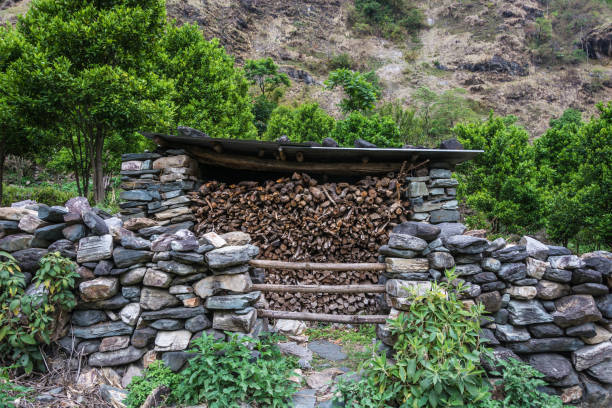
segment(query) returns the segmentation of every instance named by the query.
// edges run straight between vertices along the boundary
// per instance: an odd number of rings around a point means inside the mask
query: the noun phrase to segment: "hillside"
[[[612,99],[612,69],[609,54],[589,59],[580,49],[580,41],[593,28],[612,20],[612,6],[604,0],[550,0],[546,1],[478,0],[431,0],[427,2],[414,2],[424,13],[424,26],[413,35],[392,41],[378,35],[364,34],[363,28],[355,24],[354,0],[316,0],[306,2],[291,0],[167,0],[169,15],[181,22],[198,23],[208,38],[217,37],[239,62],[249,58],[273,57],[294,80],[292,88],[285,96],[285,102],[316,100],[329,112],[339,115],[336,106],[341,94],[322,90],[320,85],[327,76],[330,59],[341,54],[349,54],[354,69],[375,70],[384,86],[383,101],[402,100],[404,104],[410,104],[411,96],[419,87],[425,86],[437,92],[458,88],[466,89],[467,97],[475,101],[478,110],[483,114],[492,109],[500,115],[516,115],[535,137],[547,127],[549,117],[557,116],[570,107],[591,113],[595,102]],[[0,5],[0,19],[9,20],[27,8],[28,0],[7,0]],[[612,29],[608,27],[603,39],[609,47]],[[551,23],[551,31],[547,38],[546,21]]]

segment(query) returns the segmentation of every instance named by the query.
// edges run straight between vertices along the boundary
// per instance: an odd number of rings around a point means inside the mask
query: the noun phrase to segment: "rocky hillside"
[[[240,60],[269,56],[276,60],[294,80],[294,85],[285,97],[288,101],[316,100],[328,111],[337,114],[338,93],[323,91],[321,85],[329,70],[329,62],[335,56],[346,53],[350,56],[356,69],[375,70],[384,86],[383,100],[401,100],[408,105],[415,90],[423,85],[438,92],[456,88],[465,88],[468,97],[476,101],[482,113],[491,109],[502,115],[514,114],[536,137],[546,128],[549,118],[570,107],[593,113],[595,102],[612,99],[612,8],[608,0],[432,0],[425,2],[415,2],[425,15],[425,27],[409,38],[392,41],[376,36],[359,34],[351,22],[355,0],[167,0],[169,15],[181,22],[198,23],[209,38],[218,37],[223,45]],[[15,14],[27,9],[28,0],[7,0],[0,4],[0,19],[12,19]],[[589,59],[581,49],[582,38],[588,46]],[[546,21],[552,22],[550,38],[546,38]]]

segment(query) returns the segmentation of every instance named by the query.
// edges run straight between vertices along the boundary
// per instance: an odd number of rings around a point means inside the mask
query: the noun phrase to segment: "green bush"
[[[13,256],[5,252],[0,252],[0,258],[4,259],[0,264],[0,360],[14,363],[29,373],[35,368],[41,370],[45,368],[39,345],[50,343],[50,337],[55,329],[54,325],[58,314],[68,311],[76,305],[76,300],[72,290],[75,285],[75,279],[79,276],[76,272],[76,265],[71,261],[63,257],[57,252],[47,254],[40,260],[40,268],[36,273],[33,279],[33,283],[42,289],[31,295],[25,295],[25,277]]]
[[[375,144],[379,147],[402,147],[401,138],[398,127],[391,117],[377,114],[367,116],[359,112],[352,112],[344,119],[337,121],[332,136],[341,146],[352,147],[357,139],[362,139]]]
[[[130,408],[139,406],[151,390],[160,385],[165,385],[173,389],[166,402],[191,405],[201,403],[205,403],[211,408],[239,407],[241,403],[255,404],[260,407],[289,407],[291,397],[297,388],[297,384],[287,380],[297,365],[295,359],[282,355],[275,343],[279,340],[278,336],[265,334],[258,340],[233,334],[228,341],[219,342],[205,332],[203,336],[193,341],[194,349],[188,351],[194,355],[188,362],[188,366],[178,374],[174,374],[168,369],[160,364],[149,367],[142,378],[136,378],[129,387],[128,404]]]
[[[327,66],[329,70],[344,69],[351,69],[351,70],[356,68],[356,64],[352,57],[347,53],[342,53],[333,56],[327,61]]]
[[[305,103],[293,109],[285,106],[280,106],[273,111],[269,120],[266,132],[263,136],[263,140],[275,140],[284,135],[288,136],[292,142],[305,142],[310,141],[319,142],[326,137],[330,136],[333,130],[335,123],[334,118],[330,116],[316,103]]]
[[[11,382],[9,376],[9,370],[10,370],[16,367],[0,367],[0,408],[10,408],[15,407],[13,401],[18,398],[22,398],[27,396],[31,390],[29,388],[17,385]]]
[[[348,407],[434,407],[465,406],[489,398],[488,383],[479,365],[481,353],[485,351],[479,336],[479,319],[483,312],[483,305],[475,305],[467,308],[456,297],[465,288],[450,272],[446,277],[449,282],[433,283],[432,289],[421,295],[410,291],[411,303],[409,312],[401,312],[397,318],[388,320],[390,330],[396,341],[393,347],[394,359],[387,359],[385,354],[377,355],[362,364],[363,379],[356,385],[341,383],[339,387],[340,399]]]
[[[372,110],[381,93],[381,88],[377,77],[374,72],[362,73],[353,71],[345,68],[341,68],[333,71],[329,74],[329,78],[325,81],[326,89],[333,89],[336,87],[341,87],[346,95],[341,101],[339,106],[344,113],[359,111],[364,112]]]
[[[355,12],[349,17],[349,22],[356,31],[364,34],[379,35],[394,41],[400,41],[410,34],[415,34],[417,31],[425,26],[425,20],[423,12],[419,8],[417,2],[406,0],[355,0]]]
[[[29,199],[40,203],[44,203],[50,206],[57,205],[64,205],[67,200],[75,196],[77,194],[71,192],[63,191],[51,186],[39,186],[27,187],[11,185],[3,185],[2,206],[4,207],[9,206],[15,202]]]

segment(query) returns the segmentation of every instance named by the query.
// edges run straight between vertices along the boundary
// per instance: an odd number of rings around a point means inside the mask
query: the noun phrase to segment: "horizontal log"
[[[386,293],[385,285],[366,284],[360,285],[288,285],[266,284],[254,284],[252,288],[253,291],[271,292],[290,293]]]
[[[302,320],[307,321],[332,322],[335,323],[358,324],[366,324],[385,323],[389,316],[387,315],[338,315],[317,313],[299,312],[291,312],[263,309],[257,309],[257,316],[262,317],[276,319]]]
[[[325,263],[303,262],[293,262],[270,260],[263,260],[259,259],[250,261],[251,266],[260,268],[294,270],[303,270],[344,271],[382,271],[386,269],[386,265],[382,263]]]

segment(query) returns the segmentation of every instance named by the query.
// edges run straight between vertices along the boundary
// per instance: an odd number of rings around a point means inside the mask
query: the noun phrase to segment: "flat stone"
[[[488,241],[485,239],[467,235],[454,235],[456,236],[451,236],[444,239],[444,243],[447,248],[452,252],[463,254],[476,254],[484,252],[488,245]]]
[[[598,309],[592,296],[588,295],[573,295],[564,297],[555,301],[555,312],[553,312],[554,322],[559,326],[565,328],[565,327],[574,326],[589,322],[600,320],[602,316]]]
[[[548,256],[553,256],[572,255],[571,251],[567,248],[560,246],[552,246],[548,245],[549,252]]]
[[[491,256],[497,259],[503,263],[510,263],[524,261],[529,255],[525,247],[521,245],[517,245],[508,247],[492,252]]]
[[[537,284],[537,297],[541,299],[552,300],[569,295],[570,293],[570,285],[564,284],[550,281],[542,280]]]
[[[392,231],[393,233],[411,235],[423,239],[427,241],[432,241],[436,239],[440,233],[441,230],[439,226],[436,226],[428,223],[411,221],[407,221],[400,224],[394,227]]]
[[[175,296],[171,295],[164,290],[145,287],[142,289],[140,302],[142,309],[147,310],[159,310],[165,308],[176,306],[180,304],[180,302]]]
[[[423,182],[414,181],[409,183],[409,190],[408,192],[410,197],[420,197],[425,196],[429,194],[429,192],[425,183]]]
[[[394,233],[390,233],[388,246],[395,249],[405,250],[409,250],[418,252],[424,250],[427,246],[427,242],[420,238],[410,235]]]
[[[77,252],[77,262],[80,263],[92,262],[110,258],[113,253],[113,239],[111,235],[104,235],[102,236],[96,236],[86,237],[79,240],[79,246]]]
[[[118,279],[106,277],[103,277],[83,282],[79,284],[79,289],[82,299],[87,302],[103,300],[108,299],[117,294],[119,288]]]
[[[498,272],[501,268],[501,262],[498,260],[494,258],[488,257],[489,258],[484,258],[481,264],[482,269],[487,271],[494,272]]]
[[[425,281],[408,281],[404,280],[390,279],[385,284],[386,291],[390,296],[402,298],[406,297],[415,296],[422,296],[430,290],[432,285],[431,282]]]
[[[82,309],[92,309],[111,310],[115,310],[120,309],[124,306],[131,302],[119,294],[109,299],[92,302],[86,302],[77,304],[77,308]]]
[[[227,245],[234,246],[240,246],[249,244],[251,241],[250,235],[241,231],[233,231],[221,235],[221,238],[226,241]]]
[[[582,255],[582,260],[587,268],[593,269],[604,275],[608,276],[612,274],[612,258],[608,258],[603,256],[599,256],[594,253],[591,253]]]
[[[292,398],[292,408],[315,408],[316,403],[317,399],[315,393],[316,395],[316,390],[309,389],[305,389],[296,392]]]
[[[544,381],[549,382],[557,382],[568,376],[574,372],[571,362],[565,357],[559,354],[553,353],[543,353],[530,355],[526,362],[544,375]]]
[[[100,322],[103,322],[107,320],[106,314],[102,311],[98,310],[84,310],[80,311],[74,311],[71,317],[72,323],[77,326],[90,326]]]
[[[184,252],[170,251],[170,255],[173,260],[178,262],[196,265],[204,265],[204,255],[200,254],[196,252]]]
[[[138,302],[140,298],[141,288],[138,286],[124,286],[121,288],[122,294],[123,296],[131,301]]]
[[[192,333],[186,330],[178,330],[174,331],[162,331],[158,332],[155,341],[155,351],[180,351],[184,350],[188,347],[190,338],[191,340]]]
[[[0,220],[0,235],[6,236],[9,235],[14,234],[20,231],[19,224],[17,221]],[[26,215],[28,216],[26,217],[34,217],[32,216]]]
[[[64,219],[64,215],[68,214],[69,210],[65,207],[59,206],[54,206],[50,207],[43,204],[39,205],[37,216],[42,220],[52,223],[62,223]]]
[[[212,322],[203,314],[198,315],[186,320],[184,325],[186,330],[188,330],[193,333],[201,331],[212,327]]]
[[[183,329],[183,324],[181,321],[173,319],[160,319],[150,323],[149,326],[155,329],[167,331]]]
[[[128,249],[141,250],[149,250],[151,246],[151,242],[150,241],[140,237],[128,235],[121,236],[121,244],[124,248]]]
[[[608,294],[608,295],[602,297],[597,300],[597,306],[601,313],[604,318],[608,319],[612,319],[612,294]]]
[[[251,280],[248,274],[227,275],[219,275],[209,276],[199,281],[193,285],[194,291],[199,297],[204,298],[211,296],[220,291],[225,290],[237,293],[249,292],[252,286]]]
[[[334,343],[332,343],[326,340],[316,340],[308,343],[308,348],[314,353],[320,357],[327,360],[334,361],[342,361],[346,359],[347,355],[342,351],[342,347]]]
[[[422,258],[409,259],[397,258],[386,258],[385,262],[386,264],[386,271],[390,273],[424,272],[428,272],[429,268],[429,260]]]
[[[83,222],[87,225],[93,234],[98,235],[104,235],[109,234],[109,228],[101,217],[92,211],[83,211],[82,216]]]
[[[493,282],[497,281],[497,276],[495,273],[491,272],[482,272],[472,276],[471,281],[478,284]]]
[[[101,260],[96,266],[93,272],[95,276],[106,276],[111,275],[111,271],[113,270],[113,264],[111,261],[105,260]]]
[[[587,369],[587,373],[599,381],[608,384],[612,384],[612,357],[598,364],[596,364]]]
[[[171,241],[170,246],[173,251],[181,251],[186,252],[195,250],[200,246],[194,234],[190,231],[186,229],[182,229],[174,233],[174,240]]]
[[[144,276],[143,281],[143,285],[148,286],[163,288],[168,288],[171,284],[173,277],[169,274],[152,268],[148,268]]]
[[[174,261],[158,261],[158,267],[162,270],[166,272],[172,273],[177,275],[184,276],[190,275],[201,271],[201,268],[196,267],[189,265],[184,264]]]
[[[578,269],[574,269],[572,272],[572,278],[571,282],[575,285],[586,283],[602,283],[603,279],[602,280],[602,275],[598,270],[583,268]]]
[[[594,323],[588,322],[590,323],[586,323],[576,326],[569,327],[565,331],[566,335],[573,337],[592,337],[596,335],[596,331]]]
[[[516,327],[512,325],[503,325],[497,324],[495,333],[498,339],[503,342],[520,342],[529,340],[531,337],[527,329],[520,327]]]
[[[149,327],[144,327],[142,328],[138,328],[134,330],[131,340],[132,345],[138,348],[143,348],[147,347],[152,344],[157,334],[157,330]]]
[[[476,302],[484,304],[485,311],[491,313],[495,313],[501,309],[501,297],[500,293],[496,291],[491,292],[483,293],[476,297]]]
[[[175,218],[180,216],[185,215],[191,214],[191,211],[189,207],[177,207],[179,208],[174,208],[155,213],[155,218],[159,220],[166,220]]]
[[[75,243],[65,239],[61,239],[54,242],[50,245],[48,247],[49,252],[59,252],[61,256],[74,260],[76,257],[76,252]]]
[[[36,211],[24,208],[16,207],[2,207],[0,210],[0,219],[2,220],[15,221],[19,222],[23,217],[27,215],[37,217],[38,213]]]
[[[455,261],[452,255],[448,253],[444,252],[433,252],[428,254],[427,258],[429,261],[429,266],[434,269],[441,270],[449,270],[455,265]]]
[[[99,346],[99,352],[106,352],[119,350],[128,347],[130,342],[130,336],[113,336],[111,337],[107,337],[103,338]]]
[[[528,236],[523,236],[519,242],[519,245],[525,246],[526,250],[530,257],[543,261],[547,259],[549,250],[548,246],[533,238]]]
[[[221,269],[212,269],[211,272],[215,275],[227,275],[242,274],[250,271],[250,268],[248,264],[242,264],[244,265],[239,265],[227,268]]]
[[[541,338],[562,337],[564,334],[563,329],[559,328],[559,327],[552,323],[546,323],[542,324],[537,324],[528,326],[528,330],[534,338]]]
[[[131,269],[123,274],[120,278],[121,284],[125,286],[136,285],[141,283],[148,268],[141,267],[137,268]]]
[[[149,202],[161,198],[158,193],[152,191],[139,189],[135,189],[131,190],[123,191],[120,194],[120,201],[136,201]]]
[[[573,294],[580,294],[591,295],[595,297],[606,295],[610,292],[606,285],[594,283],[583,283],[583,284],[572,286],[571,290]]]
[[[440,233],[438,237],[444,241],[447,238],[451,236],[461,235],[465,232],[467,228],[462,224],[458,222],[444,222],[436,225],[436,227],[440,228]]]
[[[612,338],[612,333],[599,325],[594,325],[595,329],[595,336],[581,337],[581,340],[586,344],[593,345],[608,341]]]
[[[120,319],[126,324],[131,326],[135,326],[138,321],[141,312],[141,308],[139,303],[130,303],[122,308],[119,314]]]
[[[574,255],[565,255],[561,256],[552,256],[548,259],[551,267],[555,269],[575,269],[584,267],[584,263],[578,256]]]
[[[463,265],[457,265],[455,268],[455,272],[457,276],[469,276],[477,274],[483,271],[479,264],[465,264]]]
[[[542,279],[544,275],[549,264],[547,262],[531,257],[526,258],[527,276],[538,279]]]
[[[124,365],[137,361],[143,356],[146,351],[145,349],[139,349],[131,346],[120,350],[102,353],[102,352],[95,353],[90,356],[88,362],[91,367],[102,367]]]
[[[257,317],[257,311],[253,308],[248,308],[244,314],[238,314],[235,312],[230,312],[216,311],[213,316],[213,328],[218,330],[247,333],[251,331]]]
[[[242,264],[246,263],[259,254],[259,250],[258,247],[251,245],[245,245],[243,246],[227,246],[207,252],[205,256],[208,264],[210,268],[220,269]]]
[[[572,277],[572,271],[568,270],[561,269],[547,268],[545,272],[543,277],[548,280],[557,282],[566,283],[571,281]]]
[[[130,231],[136,231],[147,228],[155,227],[158,225],[156,221],[152,219],[148,218],[132,218],[124,223],[123,226],[126,229]]]
[[[515,343],[511,343],[506,346],[517,353],[526,354],[548,352],[568,352],[577,350],[585,344],[578,339],[574,338],[560,337],[562,338],[548,338],[532,339],[525,342]]]
[[[207,298],[205,306],[207,309],[214,310],[238,310],[243,309],[253,304],[260,296],[262,292],[256,291],[245,294],[237,295],[213,296]]]
[[[305,368],[309,367],[313,357],[313,352],[306,347],[299,345],[295,342],[282,342],[277,344],[281,352],[286,355],[291,355],[297,357],[300,361],[302,365],[306,366]]]
[[[612,342],[607,341],[596,345],[591,345],[578,349],[572,353],[572,361],[576,370],[582,371],[602,362],[609,359],[612,354]]]
[[[503,264],[499,272],[498,271],[498,276],[503,279],[510,282],[516,281],[524,278],[527,276],[526,265],[522,263],[507,263]]]
[[[45,247],[44,243],[51,243],[57,240],[64,238],[62,231],[66,224],[62,223],[60,224],[53,224],[38,228],[34,234],[34,241],[38,243],[36,245],[33,241],[32,246],[37,247]]]
[[[91,326],[85,327],[73,326],[72,331],[75,337],[86,339],[93,339],[107,337],[124,335],[132,333],[133,328],[120,321],[115,322],[109,322],[99,323]]]
[[[553,316],[547,313],[539,301],[535,300],[522,301],[518,300],[511,300],[508,305],[508,310],[510,314],[510,322],[515,325],[528,325],[540,323],[549,323],[553,321]]]
[[[30,215],[26,215],[22,217],[18,224],[18,229],[27,233],[33,234],[36,230],[47,225],[47,223],[36,216]]]
[[[136,264],[150,262],[152,258],[152,253],[148,251],[140,250],[132,250],[119,247],[112,252],[112,256],[116,267],[121,268],[125,268]]]
[[[141,315],[142,319],[146,321],[149,321],[161,319],[188,319],[200,315],[204,314],[207,312],[205,308],[200,306],[195,308],[187,308],[183,307],[163,309],[164,310],[143,312]]]
[[[0,240],[0,250],[10,252],[14,252],[24,250],[30,248],[34,236],[29,234],[16,234],[14,235],[10,235],[1,239]]]
[[[179,372],[186,364],[187,360],[196,356],[196,353],[191,353],[183,351],[171,351],[162,353],[162,360],[168,368],[169,368],[174,372]],[[190,408],[198,408],[198,406]]]

